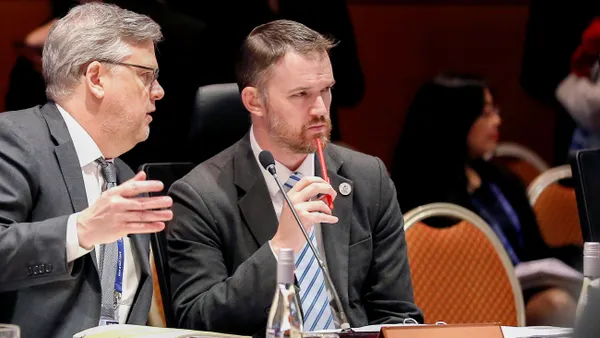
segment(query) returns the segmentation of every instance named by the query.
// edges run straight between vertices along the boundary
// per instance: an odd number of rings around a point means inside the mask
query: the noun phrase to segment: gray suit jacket
[[[43,106],[0,114],[0,322],[17,324],[21,327],[22,337],[71,337],[74,333],[98,325],[100,314],[100,283],[96,267],[96,256],[94,251],[76,260],[71,271],[67,268],[66,245],[66,231],[68,215],[87,208],[87,198],[81,170],[74,146],[63,119],[53,102]],[[142,275],[137,295],[127,322],[138,324],[146,324],[151,301],[152,285],[149,269],[149,235],[137,235],[131,237],[141,266]],[[132,170],[123,162],[117,159],[118,177],[121,182],[133,176]]]
[[[170,193],[174,200],[174,218],[167,227],[173,297],[176,316],[180,327],[252,335],[264,335],[270,305],[275,292],[276,278],[276,261],[268,243],[276,231],[278,223],[263,176],[252,152],[248,135],[218,155],[200,165],[172,186]],[[407,257],[402,215],[397,201],[395,189],[382,162],[376,158],[330,144],[325,151],[331,185],[337,190],[342,182],[349,183],[353,190],[346,196],[339,194],[335,201],[334,213],[341,220],[336,224],[322,224],[324,251],[331,276],[351,325],[355,327],[381,323],[398,323],[408,316],[422,322],[420,310],[413,304],[413,293]],[[315,171],[319,176],[321,170],[317,160]]]

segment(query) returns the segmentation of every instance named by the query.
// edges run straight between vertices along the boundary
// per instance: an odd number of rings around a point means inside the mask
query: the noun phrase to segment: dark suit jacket
[[[74,333],[99,325],[101,293],[94,250],[74,261],[72,271],[68,270],[66,252],[66,228],[69,215],[87,208],[87,198],[81,170],[77,155],[64,120],[53,102],[45,105],[24,110],[0,114],[0,322],[17,324],[21,327],[22,337],[71,337]],[[142,273],[138,291],[128,319],[129,323],[146,324],[152,293],[152,281],[149,277],[149,235],[131,236],[140,264]],[[119,182],[134,176],[131,169],[117,159]]]
[[[181,327],[249,335],[254,334],[264,335],[269,309],[276,287],[276,261],[268,242],[276,232],[278,223],[265,181],[251,149],[248,134],[242,140],[199,166],[172,186],[170,193],[174,200],[174,219],[168,224],[168,238],[173,296],[176,317]],[[322,224],[324,252],[331,276],[351,325],[355,327],[371,324],[400,322],[408,316],[422,322],[421,312],[413,303],[413,293],[407,256],[402,217],[395,194],[395,189],[382,162],[376,158],[330,144],[325,151],[329,177],[335,190],[343,182],[350,184],[353,190],[346,196],[339,194],[335,201],[334,213],[341,220],[336,224]],[[322,173],[317,163],[316,174]]]

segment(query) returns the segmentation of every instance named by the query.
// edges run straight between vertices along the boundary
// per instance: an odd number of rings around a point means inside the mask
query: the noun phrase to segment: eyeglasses
[[[158,78],[159,74],[159,68],[154,68],[147,66],[140,65],[128,63],[111,61],[109,60],[99,59],[98,62],[102,62],[110,64],[125,66],[137,68],[152,71],[152,73],[145,73],[140,76],[145,86],[149,86],[153,85]]]

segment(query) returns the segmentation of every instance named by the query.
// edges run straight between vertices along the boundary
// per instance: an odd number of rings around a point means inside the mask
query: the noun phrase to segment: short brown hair
[[[237,83],[240,91],[249,86],[260,88],[266,81],[266,76],[270,68],[282,59],[289,50],[304,55],[327,53],[335,46],[333,39],[328,38],[300,23],[289,20],[277,20],[259,26],[253,29],[242,44],[236,68]]]

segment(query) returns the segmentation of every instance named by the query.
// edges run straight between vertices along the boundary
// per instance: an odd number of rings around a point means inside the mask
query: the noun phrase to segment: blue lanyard
[[[496,198],[500,203],[500,205],[507,216],[511,222],[516,231],[519,245],[522,249],[524,246],[524,242],[521,230],[522,230],[521,224],[519,219],[515,211],[504,195],[496,185],[490,182],[489,185],[490,189]]]
[[[124,269],[124,243],[122,238],[118,240],[117,241],[118,254],[117,259],[117,266],[115,282],[115,292],[122,294],[123,275]]]
[[[492,215],[487,211],[484,205],[477,200],[478,199],[472,198],[472,203],[478,210],[480,214],[488,223],[492,229],[503,246],[509,257],[514,266],[521,262],[518,256],[512,247],[502,228],[496,221]]]
[[[118,310],[121,302],[123,287],[124,263],[124,243],[123,238],[117,240],[117,247],[118,251],[117,258],[117,264],[115,280],[114,284],[113,303],[113,308],[114,312],[112,316],[108,318],[104,316],[101,317],[99,325],[104,325],[119,324],[119,319]]]
[[[120,305],[122,294],[123,286],[124,260],[124,243],[122,238],[117,241],[118,254],[117,257],[117,265],[115,281],[114,288],[114,298],[113,305],[115,313],[114,314],[115,319],[118,323],[118,309]]]

